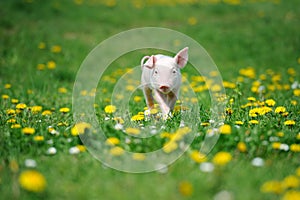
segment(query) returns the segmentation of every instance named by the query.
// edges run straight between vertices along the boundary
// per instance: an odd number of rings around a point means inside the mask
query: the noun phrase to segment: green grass
[[[286,177],[295,174],[300,165],[299,153],[291,149],[287,151],[275,149],[274,141],[287,145],[291,148],[293,144],[300,145],[299,97],[292,88],[284,88],[299,80],[300,68],[300,27],[300,6],[298,1],[294,0],[277,3],[270,1],[244,1],[239,5],[232,5],[222,2],[214,4],[204,3],[170,5],[160,4],[137,8],[129,1],[117,1],[116,6],[108,7],[101,1],[85,0],[79,6],[75,1],[41,0],[28,1],[14,0],[0,2],[0,96],[0,192],[4,199],[176,199],[212,199],[221,191],[227,191],[236,199],[280,199],[290,190],[300,191],[300,184],[286,189],[278,194],[261,192],[261,186],[271,180],[283,181]],[[121,172],[106,167],[87,151],[75,155],[69,153],[70,148],[83,143],[78,136],[73,136],[71,131],[75,124],[71,111],[64,114],[59,111],[63,107],[72,108],[72,91],[77,72],[84,59],[97,44],[115,34],[129,29],[146,26],[163,27],[179,31],[195,39],[206,49],[220,70],[223,80],[236,84],[235,88],[226,88],[227,97],[234,100],[233,104],[228,103],[225,107],[233,110],[232,114],[226,114],[224,122],[231,127],[231,134],[221,134],[217,144],[207,156],[207,162],[212,162],[218,152],[228,152],[232,157],[231,161],[224,166],[215,165],[215,169],[209,173],[201,171],[198,164],[189,156],[193,150],[199,150],[210,127],[200,125],[196,127],[198,134],[187,152],[168,168],[167,173],[152,172],[143,174],[133,174]],[[104,120],[110,115],[104,112],[105,106],[109,105],[114,83],[124,74],[126,69],[139,65],[140,58],[146,54],[155,53],[159,50],[148,49],[128,53],[113,62],[105,73],[106,77],[98,83],[96,97],[96,112],[102,129],[106,132],[108,137],[118,137],[121,142],[118,146],[133,152],[150,152],[163,146],[169,139],[162,139],[159,134],[149,139],[135,140],[129,144],[124,142],[128,136],[121,131],[114,130],[115,120]],[[48,183],[44,191],[40,193],[31,192],[21,187],[18,179],[22,173],[29,168],[24,163],[26,159],[34,159],[37,163],[35,170],[41,173]],[[249,111],[257,106],[242,107],[249,102],[248,97],[254,97],[262,103],[267,99],[274,99],[276,104],[270,107],[273,111],[256,117],[249,116]],[[208,122],[210,118],[210,101],[207,91],[196,92],[199,102],[201,122]],[[139,103],[133,100],[134,95],[142,97],[142,92],[138,90],[133,92],[128,105],[132,116],[143,110],[145,103],[143,97]],[[172,134],[177,130],[181,114],[166,122],[166,131]],[[25,103],[28,107],[15,115],[7,114],[8,109],[16,109],[16,103],[12,103],[11,99],[18,99],[20,103]],[[184,76],[192,83],[194,72],[190,64],[183,71]],[[265,88],[265,92],[260,94],[251,90],[258,79]],[[254,78],[240,74],[240,70],[252,66],[255,72]],[[250,162],[256,157],[262,157],[265,164],[261,167],[255,167]],[[125,125],[138,127],[142,124],[154,123],[155,119],[149,122],[133,122],[125,121]],[[21,130],[25,127],[33,127],[35,131],[34,135],[24,135]],[[279,106],[284,106],[288,113],[285,117],[274,111]],[[184,189],[193,188],[191,194],[185,194],[180,188],[183,182],[189,183]],[[42,106],[42,111],[35,114],[28,108],[35,105]],[[245,142],[247,149],[246,153],[237,149],[238,142]],[[62,52],[55,53],[50,50],[55,45],[61,46]],[[46,67],[49,61],[56,62],[56,68],[51,70]],[[47,150],[53,146],[58,152],[54,155],[48,155]],[[52,115],[44,117],[41,113],[46,110],[52,110]],[[283,125],[286,120],[296,121],[294,126]],[[33,140],[36,135],[45,137],[42,142]],[[190,17],[196,18],[196,24],[192,25],[188,23]],[[45,64],[45,70],[37,70],[37,64]],[[47,45],[44,49],[37,48],[42,41]],[[12,129],[11,124],[20,124],[21,128]],[[288,68],[294,68],[295,74],[288,74]],[[50,126],[60,134],[49,133]],[[276,75],[281,75],[281,80],[272,81]],[[244,121],[243,125],[235,126],[237,120]],[[61,87],[66,88],[66,93],[57,92]],[[258,120],[259,124],[249,124],[252,119]],[[5,84],[11,84],[11,88],[5,88]],[[205,84],[197,81],[196,86]],[[7,122],[14,118],[16,122]],[[8,100],[2,95],[9,95]],[[185,93],[181,96],[184,101]],[[135,81],[140,77],[133,77]]]

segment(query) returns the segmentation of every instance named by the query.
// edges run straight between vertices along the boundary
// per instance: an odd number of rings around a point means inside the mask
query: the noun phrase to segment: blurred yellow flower
[[[34,141],[44,141],[44,136],[36,136],[32,139],[34,139]]]
[[[226,152],[218,152],[213,158],[212,162],[216,165],[222,166],[225,165],[231,161],[232,157],[230,153]]]
[[[27,135],[31,135],[35,133],[35,129],[30,127],[26,127],[22,129],[22,133]]]
[[[132,99],[136,102],[140,102],[142,99],[142,97],[138,96],[134,96],[134,99]]]
[[[40,172],[33,170],[26,170],[21,173],[19,177],[19,182],[22,188],[23,188],[28,191],[33,192],[42,192],[45,190],[46,186],[46,181],[44,177]]]
[[[31,112],[35,114],[42,111],[42,106],[32,106],[30,110],[31,110]]]
[[[280,149],[281,143],[279,142],[275,142],[273,143],[272,144],[272,148],[278,150]]]
[[[19,124],[14,124],[10,126],[12,127],[10,128],[14,129],[21,128],[21,125]]]
[[[284,122],[284,125],[290,126],[295,125],[295,121],[293,120],[288,120]]]
[[[46,47],[46,46],[45,42],[41,42],[38,44],[38,48],[41,49],[45,49]]]
[[[235,124],[238,125],[243,125],[245,123],[242,121],[235,121]]]
[[[222,125],[219,129],[220,133],[223,134],[231,134],[231,126],[227,124]]]
[[[144,120],[144,115],[138,114],[139,115],[135,115],[131,117],[131,121],[140,121]]]
[[[206,155],[205,155],[201,153],[197,150],[193,150],[190,154],[190,158],[197,163],[201,163],[206,161],[207,160]]]
[[[58,92],[61,93],[67,93],[69,91],[64,87],[60,87],[59,89],[58,87]]]
[[[300,181],[298,177],[294,175],[290,175],[286,177],[285,177],[283,181],[282,182],[282,187],[286,189],[296,188],[300,186]]]
[[[16,104],[20,101],[17,99],[11,99],[11,103]]]
[[[164,144],[163,149],[163,150],[165,153],[169,153],[177,149],[178,147],[177,143],[171,140],[171,141],[168,142]]]
[[[51,115],[52,113],[52,111],[48,110],[46,110],[42,112],[43,117],[44,116],[47,115]]]
[[[36,68],[38,69],[36,70],[40,70],[40,71],[45,69],[46,67],[46,65],[41,63],[39,63]]]
[[[300,191],[296,190],[290,190],[288,191],[283,195],[282,200],[299,200],[300,198]]]
[[[48,61],[47,64],[47,68],[51,70],[56,68],[56,63],[53,61]]]
[[[190,182],[186,181],[183,181],[179,183],[179,188],[178,188],[181,195],[188,197],[192,195],[193,193],[193,186]]]
[[[290,151],[295,152],[300,152],[300,144],[291,144],[290,147]]]
[[[105,113],[110,114],[114,113],[116,110],[116,106],[112,105],[107,105],[104,109]]]
[[[122,156],[120,155],[124,154],[124,149],[120,147],[112,147],[114,148],[110,149],[110,151],[109,151],[111,155],[118,156]]]
[[[109,137],[111,138],[107,138],[105,143],[108,145],[112,146],[116,145],[120,143],[120,140],[118,138],[114,137]]]
[[[51,52],[56,53],[60,53],[62,49],[61,46],[57,45],[55,45],[51,47]]]
[[[136,128],[133,128],[129,127],[125,129],[125,132],[129,134],[136,135],[138,135],[140,133],[140,129]]]
[[[264,102],[268,105],[266,106],[274,106],[276,103],[276,101],[272,99],[268,99]]]
[[[16,109],[22,110],[26,108],[27,106],[27,105],[23,103],[20,103],[16,105]]]
[[[280,181],[272,180],[270,181],[268,181],[263,184],[260,189],[262,191],[260,192],[267,193],[272,193],[279,194],[283,192],[283,190],[282,183]]]
[[[296,97],[300,96],[300,89],[295,89],[293,92],[294,96],[298,96]]]
[[[146,159],[146,158],[145,154],[141,153],[134,153],[132,156],[133,160],[136,160],[141,161]]]
[[[188,20],[188,24],[193,26],[194,25],[198,24],[197,23],[197,18],[193,17],[189,17]]]
[[[276,106],[275,113],[282,113],[286,112],[286,108],[282,106],[278,106],[277,108]]]
[[[80,134],[84,134],[86,130],[91,128],[91,124],[84,122],[80,122],[76,124],[71,128],[71,134],[72,136],[76,136]]]
[[[237,148],[239,151],[245,153],[243,152],[247,152],[247,147],[245,143],[244,142],[240,142],[237,144]]]
[[[67,113],[71,110],[67,107],[62,107],[64,108],[60,108],[59,111],[62,113]]]

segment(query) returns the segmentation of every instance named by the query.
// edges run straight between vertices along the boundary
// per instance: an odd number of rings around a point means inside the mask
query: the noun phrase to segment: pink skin
[[[177,99],[178,99],[179,91],[181,83],[181,75],[180,71],[186,64],[188,60],[188,48],[186,47],[177,53],[174,58],[168,56],[160,55],[145,56],[141,61],[142,71],[142,75],[141,79],[143,90],[147,105],[150,110],[154,108],[154,100],[158,103],[161,109],[164,118],[165,120],[173,109]],[[145,64],[145,60],[147,60]]]

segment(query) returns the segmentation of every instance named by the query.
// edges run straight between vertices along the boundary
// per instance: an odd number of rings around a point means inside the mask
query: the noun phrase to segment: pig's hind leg
[[[154,107],[154,101],[152,93],[152,90],[148,87],[144,87],[143,90],[144,96],[146,100],[146,102],[148,109],[153,109]]]

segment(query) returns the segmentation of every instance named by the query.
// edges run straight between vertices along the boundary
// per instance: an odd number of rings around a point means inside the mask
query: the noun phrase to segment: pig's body
[[[177,99],[178,99],[181,82],[181,77],[180,68],[183,68],[187,62],[188,56],[187,52],[188,48],[184,48],[173,58],[168,56],[162,55],[146,56],[141,60],[142,72],[141,83],[142,83],[144,95],[145,96],[147,105],[150,110],[154,108],[154,99],[159,105],[161,109],[164,118],[167,118],[169,113],[173,109]],[[147,59],[146,63],[143,62]]]

